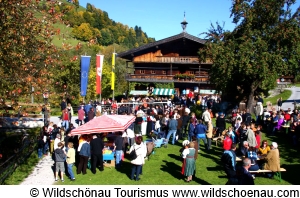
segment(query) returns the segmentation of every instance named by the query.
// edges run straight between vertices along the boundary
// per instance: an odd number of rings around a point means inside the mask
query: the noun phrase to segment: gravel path
[[[31,174],[19,185],[51,185],[55,183],[55,179],[53,169],[54,168],[53,166],[54,162],[51,157],[52,156],[43,156],[43,157],[38,163]],[[51,116],[50,121],[54,122],[56,125],[59,121],[59,120],[58,116]],[[77,119],[77,116],[76,116],[72,118],[72,124],[73,122],[76,128],[77,126],[76,122],[75,124],[75,119]]]
[[[54,173],[52,168],[53,168],[54,161],[52,160],[51,156],[44,156],[39,162],[36,166],[33,171],[20,185],[52,185],[54,182]]]

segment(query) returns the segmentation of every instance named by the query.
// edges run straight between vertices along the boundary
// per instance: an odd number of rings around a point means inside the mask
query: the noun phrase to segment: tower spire
[[[186,22],[185,13],[184,11],[184,18],[182,22],[181,21],[181,25],[184,33],[185,31],[186,33],[186,29],[188,22]]]

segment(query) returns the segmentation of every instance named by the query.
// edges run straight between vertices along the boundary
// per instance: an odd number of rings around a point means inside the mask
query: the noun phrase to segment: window
[[[193,71],[189,71],[189,74],[195,74],[195,72]]]
[[[156,71],[155,70],[151,70],[151,74],[156,74]]]
[[[163,69],[162,74],[166,74],[166,71],[164,70]]]
[[[140,70],[141,75],[142,74],[145,74],[145,70]]]

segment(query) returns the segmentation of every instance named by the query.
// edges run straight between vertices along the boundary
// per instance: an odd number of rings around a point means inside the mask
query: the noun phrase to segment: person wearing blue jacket
[[[169,141],[170,136],[173,135],[172,142],[173,146],[175,143],[175,141],[177,129],[178,124],[177,120],[173,117],[175,116],[172,116],[168,124],[169,131],[168,132],[167,137],[167,141]]]
[[[208,149],[207,144],[206,133],[207,129],[206,125],[203,124],[202,120],[198,120],[198,123],[195,128],[195,132],[194,133],[197,138],[198,144],[199,145],[198,148],[198,153],[200,150],[200,144],[201,138],[204,143],[204,145],[207,151]]]
[[[188,129],[188,139],[191,143],[192,139],[193,135],[194,137],[195,125],[193,123],[194,120],[192,119],[190,119],[190,121]]]
[[[91,155],[90,148],[90,141],[88,138],[87,142],[83,143],[82,147],[81,148],[79,153],[80,159],[80,160],[77,170],[77,174],[81,174],[81,172],[84,174],[86,174],[86,172],[88,161]]]

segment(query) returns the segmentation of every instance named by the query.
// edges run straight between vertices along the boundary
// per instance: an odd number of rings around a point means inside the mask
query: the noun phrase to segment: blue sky
[[[230,16],[231,0],[163,0],[153,0],[149,1],[137,0],[79,0],[81,6],[85,7],[88,2],[97,8],[107,12],[109,14],[109,18],[117,22],[119,22],[130,27],[134,27],[136,25],[141,27],[143,31],[147,33],[148,37],[152,37],[158,40],[163,39],[178,34],[182,32],[181,23],[183,21],[184,11],[186,14],[186,20],[188,23],[186,31],[190,34],[195,36],[199,36],[199,34],[208,30],[211,23],[215,24],[217,21],[221,23],[225,22],[225,30],[233,30],[235,26],[232,22]],[[199,37],[203,37],[203,35]]]

